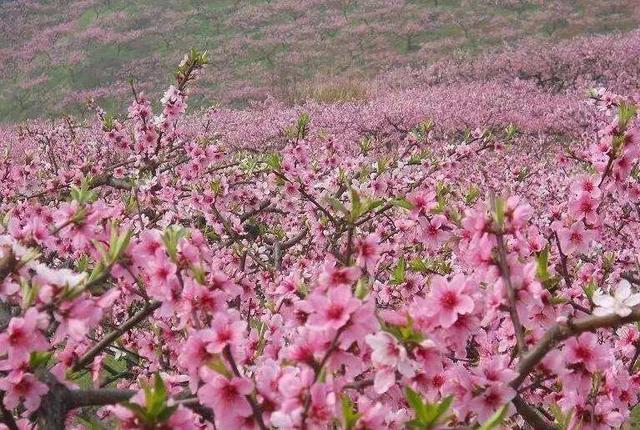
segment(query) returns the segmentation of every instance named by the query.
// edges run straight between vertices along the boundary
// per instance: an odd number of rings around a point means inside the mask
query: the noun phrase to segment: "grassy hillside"
[[[367,79],[400,66],[423,66],[460,51],[473,53],[504,44],[514,45],[525,39],[537,38],[554,41],[584,34],[603,33],[634,28],[639,22],[637,0],[578,0],[574,1],[514,0],[321,0],[296,1],[292,0],[143,0],[139,1],[113,0],[59,1],[4,1],[0,5],[0,122],[10,122],[38,116],[58,115],[64,112],[80,113],[87,97],[95,97],[107,108],[120,108],[129,95],[128,77],[136,78],[144,90],[160,90],[171,79],[167,74],[189,46],[195,46],[209,50],[212,64],[200,83],[191,105],[209,105],[215,102],[236,106],[271,95],[288,103],[310,98],[324,100],[359,99],[367,96]]]

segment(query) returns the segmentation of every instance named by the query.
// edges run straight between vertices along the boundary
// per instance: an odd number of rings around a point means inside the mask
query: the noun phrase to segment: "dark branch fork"
[[[510,386],[516,391],[543,359],[546,355],[563,341],[586,332],[592,332],[602,328],[615,328],[633,322],[640,321],[640,307],[635,307],[630,315],[624,317],[614,314],[603,316],[590,316],[574,320],[569,320],[565,322],[560,322],[551,327],[533,349],[523,356],[518,365],[518,376],[511,381]],[[516,408],[526,421],[536,429],[550,430],[558,428],[534,408],[527,404],[521,397],[517,396],[513,402]]]

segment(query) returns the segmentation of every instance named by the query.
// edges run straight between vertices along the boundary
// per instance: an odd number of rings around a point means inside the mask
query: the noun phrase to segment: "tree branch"
[[[258,208],[249,211],[240,215],[240,221],[243,222],[252,217],[256,215],[270,207],[271,203],[271,199],[266,199],[266,200],[262,202]]]
[[[2,423],[10,430],[19,430],[16,422],[13,416],[10,411],[6,409],[3,402],[4,400],[4,392],[0,392],[0,423]]]
[[[115,330],[111,332],[104,337],[82,357],[78,360],[72,368],[73,371],[78,371],[88,364],[92,362],[95,357],[123,334],[131,329],[161,306],[161,303],[156,301],[146,305],[145,307],[124,323]]]
[[[517,344],[518,352],[521,356],[525,353],[527,349],[524,337],[524,330],[519,317],[516,306],[516,294],[511,281],[509,268],[506,259],[506,251],[502,233],[496,234],[498,249],[498,263],[503,280],[507,289],[509,304],[509,311],[513,326]]]
[[[253,395],[249,394],[246,398],[250,405],[253,413],[254,418],[258,426],[262,430],[268,430],[263,420],[261,407],[257,403]],[[240,373],[232,354],[228,344],[223,350],[223,354],[229,363],[235,376],[239,377],[243,376]]]
[[[556,426],[552,423],[547,420],[542,414],[530,405],[523,400],[520,396],[516,396],[512,401],[518,413],[522,416],[524,420],[536,430],[557,430]]]
[[[2,255],[0,258],[0,283],[8,276],[12,273],[16,266],[18,262],[15,255],[13,251],[10,247],[6,246],[1,248]]]
[[[615,328],[622,325],[640,320],[640,307],[635,307],[630,315],[622,317],[616,314],[612,314],[603,316],[591,316],[571,321],[558,323],[550,328],[534,348],[522,358],[518,366],[518,370],[519,374],[510,384],[512,388],[517,389],[538,364],[543,360],[547,353],[561,342],[571,337],[580,335],[581,333],[594,331],[600,328]]]
[[[102,406],[114,404],[129,400],[136,392],[132,390],[106,389],[87,389],[85,390],[73,390],[68,393],[68,407],[71,409],[88,406]]]
[[[303,197],[314,205],[318,209],[335,225],[337,225],[337,221],[333,215],[325,208],[319,204],[317,200],[307,192],[304,186],[300,184],[298,187],[298,191]],[[274,171],[273,172],[276,176],[287,182],[294,183],[280,172]]]

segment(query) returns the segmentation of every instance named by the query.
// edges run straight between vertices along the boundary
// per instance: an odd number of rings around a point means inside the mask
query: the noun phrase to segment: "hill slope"
[[[170,79],[167,73],[188,47],[195,46],[209,50],[212,65],[192,100],[192,105],[209,105],[215,101],[236,106],[271,95],[286,102],[296,102],[309,97],[324,100],[364,98],[367,91],[366,81],[382,72],[402,66],[424,66],[453,53],[475,53],[501,44],[515,45],[532,38],[554,41],[584,34],[604,33],[636,27],[639,21],[636,0],[597,1],[593,0],[566,1],[514,0],[505,1],[471,0],[358,1],[348,0],[299,1],[285,0],[257,1],[147,0],[132,2],[120,0],[48,1],[21,1],[0,2],[0,109],[0,121],[6,122],[70,112],[78,113],[87,96],[97,97],[106,108],[120,108],[129,95],[128,77],[133,77],[144,83],[154,82],[156,86],[142,88],[160,90]]]

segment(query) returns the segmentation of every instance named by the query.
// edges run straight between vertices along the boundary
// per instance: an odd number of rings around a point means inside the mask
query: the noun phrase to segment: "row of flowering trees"
[[[513,124],[465,130],[443,130],[427,119],[403,128],[389,119],[376,130],[355,127],[372,121],[329,110],[322,119],[303,113],[266,143],[249,116],[244,124],[257,135],[243,142],[229,142],[215,126],[219,112],[208,112],[197,118],[185,116],[188,86],[208,61],[206,54],[192,49],[178,68],[175,83],[161,98],[161,113],[154,115],[151,102],[132,85],[133,100],[125,117],[117,118],[99,109],[97,123],[83,126],[70,119],[54,124],[31,124],[3,134],[0,257],[0,427],[12,430],[33,428],[218,429],[402,429],[471,428],[600,429],[621,427],[638,401],[640,272],[636,236],[640,219],[638,171],[640,132],[636,115],[638,100],[597,90],[590,95],[591,110],[598,112],[578,143],[557,146],[543,131],[527,132]],[[333,119],[351,129],[330,128]]]

